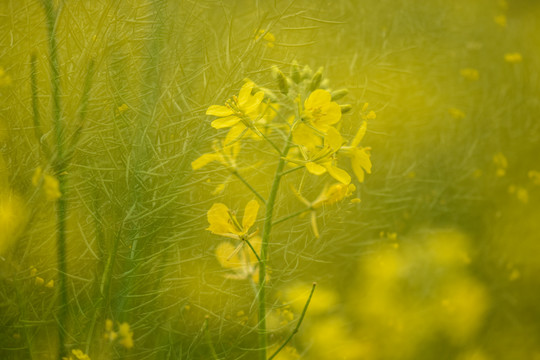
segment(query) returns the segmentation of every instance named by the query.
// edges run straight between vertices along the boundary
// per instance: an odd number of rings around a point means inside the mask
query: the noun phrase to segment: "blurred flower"
[[[37,187],[41,186],[45,193],[47,200],[52,201],[56,200],[62,196],[59,190],[59,182],[57,178],[53,176],[43,172],[41,166],[38,166],[35,171],[32,180],[33,185]]]
[[[461,69],[460,72],[461,76],[467,80],[474,81],[478,80],[479,78],[479,73],[477,69],[469,68],[463,68],[465,69]]]
[[[215,234],[242,241],[246,238],[250,238],[256,234],[254,233],[247,235],[248,231],[252,227],[256,220],[259,207],[257,200],[252,200],[247,203],[242,221],[241,225],[236,217],[235,212],[231,211],[227,206],[221,203],[214,203],[211,208],[207,213],[208,222],[211,225],[206,229]]]
[[[294,193],[301,202],[303,202],[310,211],[311,217],[311,224],[314,235],[318,238],[320,234],[318,228],[316,217],[317,217],[316,210],[324,206],[335,204],[352,195],[356,188],[354,184],[346,184],[338,183],[331,186],[325,185],[323,190],[316,199],[312,202],[309,201],[300,194],[295,188],[291,187]]]
[[[237,165],[236,163],[236,159],[240,150],[240,142],[235,142],[229,145],[225,145],[226,141],[219,142],[215,141],[213,145],[214,153],[206,153],[202,155],[191,163],[192,169],[194,170],[198,170],[203,167],[212,162],[219,162],[225,167],[230,169],[235,170]]]
[[[133,333],[130,328],[129,324],[125,322],[119,324],[118,331],[119,340],[118,341],[119,344],[127,349],[131,349],[134,345],[133,340]]]
[[[464,119],[466,116],[464,112],[459,109],[455,108],[450,108],[449,107],[448,112],[452,117],[453,118],[457,120]]]
[[[81,350],[77,349],[73,349],[72,352],[72,354],[67,357],[63,357],[62,360],[90,360],[90,357],[87,355]]]
[[[523,59],[521,54],[517,52],[513,53],[506,53],[504,56],[504,60],[509,63],[518,63],[522,62]]]
[[[0,257],[15,243],[27,220],[27,211],[21,198],[10,191],[5,192],[0,190]]]
[[[120,114],[124,113],[125,112],[130,108],[128,107],[125,103],[121,105],[117,108],[117,112]]]
[[[502,27],[506,27],[507,25],[507,19],[506,15],[502,14],[494,17],[494,22],[498,25]]]
[[[273,48],[275,45],[275,40],[276,40],[274,35],[268,31],[263,29],[260,29],[257,34],[256,33],[255,39],[258,40],[262,37],[266,42],[265,46],[266,45],[269,48]]]
[[[515,194],[517,199],[521,202],[525,204],[528,203],[529,199],[529,195],[527,189],[517,186],[514,185],[510,185],[507,191],[511,194]]]
[[[234,245],[229,242],[223,242],[219,244],[215,251],[216,257],[221,266],[231,271],[231,273],[225,275],[226,278],[238,280],[243,280],[251,277],[256,284],[258,281],[258,260],[253,250],[258,254],[260,253],[261,245],[261,239],[258,235],[250,239],[249,241],[253,249],[248,246],[235,247]]]
[[[535,185],[540,185],[540,173],[539,171],[531,170],[528,172],[528,176]]]
[[[11,76],[6,73],[3,67],[0,67],[0,87],[6,87],[11,85],[12,84],[12,80]]]
[[[501,177],[505,176],[507,167],[508,167],[508,162],[506,157],[500,152],[493,156],[493,162],[495,165],[497,169],[496,170],[496,176]]]

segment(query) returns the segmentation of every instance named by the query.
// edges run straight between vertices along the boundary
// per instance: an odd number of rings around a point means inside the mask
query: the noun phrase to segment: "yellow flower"
[[[218,245],[215,251],[217,259],[223,268],[230,270],[232,273],[225,275],[226,278],[238,280],[243,280],[251,277],[254,282],[258,282],[258,260],[253,251],[249,246],[244,246],[236,247],[232,244],[228,242],[223,242]],[[258,235],[249,240],[249,241],[255,251],[259,254],[261,247],[261,239]]]
[[[256,40],[258,40],[262,37],[266,42],[266,46],[269,48],[273,48],[275,45],[275,36],[271,33],[263,29],[260,29],[258,33],[255,37]]]
[[[522,62],[523,59],[521,54],[517,52],[515,53],[508,53],[504,55],[504,60],[509,63],[518,63]]]
[[[131,349],[134,345],[133,340],[133,333],[130,329],[130,325],[128,323],[124,322],[119,325],[118,331],[119,339],[118,343],[127,349]]]
[[[72,351],[72,355],[71,355],[68,357],[64,357],[61,359],[66,360],[91,360],[89,356],[85,354],[82,350],[77,349],[73,349]]]
[[[540,185],[540,173],[539,171],[531,170],[528,172],[528,176],[535,185]]]
[[[42,166],[38,166],[35,171],[32,180],[33,185],[37,187],[41,185],[45,193],[47,200],[52,201],[56,200],[61,197],[62,194],[59,190],[59,182],[57,178],[51,175],[44,173],[41,167]]]
[[[507,17],[503,14],[499,15],[494,17],[494,22],[498,25],[502,27],[506,27],[507,25]]]
[[[370,158],[370,147],[362,147],[358,146],[361,141],[366,133],[367,125],[366,121],[363,122],[354,138],[349,146],[344,146],[339,152],[346,156],[351,158],[351,165],[354,172],[359,182],[364,182],[365,173],[371,174],[372,164]]]
[[[227,206],[221,203],[214,203],[211,208],[207,213],[208,221],[210,225],[207,229],[214,234],[219,235],[238,240],[250,239],[254,234],[247,235],[248,231],[254,224],[256,220],[259,208],[259,204],[256,200],[252,200],[247,203],[244,211],[244,215],[242,220],[242,224],[239,223],[234,212],[229,210]]]
[[[291,187],[294,193],[301,202],[303,202],[310,211],[311,215],[311,224],[314,235],[318,238],[319,234],[316,218],[316,210],[324,206],[327,206],[335,204],[352,195],[356,188],[354,184],[346,184],[338,183],[331,186],[326,185],[323,190],[315,200],[311,202],[305,198],[295,189]]]
[[[15,194],[9,191],[4,191],[0,190],[0,257],[13,246],[23,229],[27,219],[27,211],[21,198]]]
[[[118,335],[118,333],[114,331],[114,324],[112,320],[108,319],[107,318],[105,325],[105,329],[106,331],[103,337],[111,342],[112,342],[117,339]]]
[[[240,150],[240,143],[236,142],[226,145],[228,139],[226,139],[220,143],[216,140],[213,145],[214,153],[206,153],[202,155],[191,163],[192,169],[197,170],[203,167],[212,162],[216,161],[220,163],[227,168],[236,169],[236,158]]]
[[[461,69],[460,72],[461,76],[467,80],[474,81],[478,80],[479,78],[479,73],[477,69],[469,68],[463,68],[465,69]]]
[[[500,152],[493,156],[493,161],[496,167],[497,167],[496,172],[497,177],[501,177],[505,176],[507,167],[508,167],[508,162],[506,157]]]
[[[341,108],[336,102],[332,102],[330,92],[321,89],[317,89],[311,93],[304,103],[303,120],[309,123],[318,130],[325,133],[331,125],[333,125],[340,121],[341,117]]]
[[[238,97],[234,96],[226,102],[225,106],[219,105],[211,105],[206,112],[207,115],[217,116],[219,118],[212,121],[211,126],[217,129],[228,128],[232,128],[231,131],[235,134],[240,134],[250,129],[256,133],[258,132],[253,122],[259,114],[260,105],[264,97],[264,91],[259,91],[253,95],[251,93],[255,84],[251,81],[247,81],[242,87],[239,93]],[[235,137],[229,136],[234,140]]]

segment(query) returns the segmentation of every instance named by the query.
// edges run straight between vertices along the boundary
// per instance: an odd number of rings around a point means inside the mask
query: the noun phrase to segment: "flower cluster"
[[[127,349],[131,349],[134,345],[133,336],[133,331],[131,331],[129,324],[125,322],[118,324],[117,331],[114,331],[114,325],[113,320],[107,319],[105,325],[105,331],[104,338],[112,342],[117,341],[117,343]]]

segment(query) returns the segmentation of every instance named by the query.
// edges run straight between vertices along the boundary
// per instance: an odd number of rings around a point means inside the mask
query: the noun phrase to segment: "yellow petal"
[[[227,234],[231,233],[235,234],[239,231],[235,227],[231,222],[229,211],[228,207],[221,203],[214,203],[211,208],[207,213],[207,218],[210,225],[207,229],[208,230],[215,234]]]
[[[253,248],[257,253],[257,255],[260,255],[262,240],[263,239],[259,236],[255,236],[249,240],[250,243]],[[248,247],[250,246],[246,246],[246,248],[249,252],[249,257],[248,255],[249,263],[251,264],[255,264],[258,262],[257,258],[253,252],[254,251]]]
[[[193,170],[197,170],[205,166],[211,162],[216,161],[217,161],[220,157],[213,153],[207,153],[202,155],[191,163],[191,165]]]
[[[236,124],[242,120],[239,117],[235,116],[229,116],[227,117],[219,118],[212,121],[211,126],[217,129],[225,128],[230,127]]]
[[[340,149],[343,144],[343,139],[338,130],[332,127],[328,127],[327,133],[324,140],[325,140],[325,144],[329,145],[330,147],[334,152]]]
[[[366,132],[367,126],[367,122],[365,121],[363,121],[359,129],[352,142],[351,143],[351,147],[357,147],[363,138]]]
[[[250,96],[250,98],[244,103],[240,105],[239,105],[241,109],[242,110],[253,119],[254,119],[259,116],[260,110],[260,105],[262,101],[264,98],[264,91],[260,91],[255,94],[256,95]]]
[[[342,113],[341,112],[341,108],[336,102],[332,102],[323,107],[323,113],[318,120],[319,121],[314,122],[314,126],[319,126],[319,128],[327,127],[331,125],[336,124],[341,118]]]
[[[361,148],[357,149],[354,149],[352,155],[351,160],[351,164],[354,172],[359,182],[364,182],[364,171],[369,174],[371,173],[371,169],[372,165],[371,163],[370,156],[367,152],[365,148]]]
[[[247,204],[245,208],[244,215],[242,220],[242,224],[243,232],[246,233],[249,229],[255,223],[257,216],[259,208],[259,204],[256,200],[252,200],[247,203]]]
[[[228,269],[237,269],[242,268],[243,264],[238,254],[238,251],[235,255],[234,253],[236,249],[231,243],[227,242],[221,242],[217,247],[215,251],[216,257],[221,266]]]
[[[239,139],[243,133],[246,129],[246,127],[242,122],[238,122],[236,125],[232,126],[225,138],[224,144],[227,145],[239,140],[241,139]]]
[[[305,146],[309,149],[312,149],[320,145],[321,141],[319,136],[311,129],[307,126],[301,122],[293,131],[292,139],[294,143]]]
[[[305,165],[305,166],[309,172],[315,175],[317,175],[319,176],[325,173],[327,170],[326,168],[316,163],[312,162],[307,162]]]
[[[310,94],[308,98],[305,102],[304,105],[306,109],[310,109],[324,105],[330,102],[331,102],[331,95],[328,91],[321,89],[317,89]]]
[[[239,93],[238,100],[238,105],[241,107],[250,99],[252,90],[255,84],[251,81],[247,81],[242,87]]]
[[[220,117],[226,117],[234,114],[234,111],[230,108],[226,106],[216,105],[211,105],[206,112],[206,115],[212,115]]]
[[[329,174],[335,179],[339,181],[344,184],[348,184],[351,182],[351,178],[349,174],[344,170],[332,165],[331,162],[325,163],[325,167]]]

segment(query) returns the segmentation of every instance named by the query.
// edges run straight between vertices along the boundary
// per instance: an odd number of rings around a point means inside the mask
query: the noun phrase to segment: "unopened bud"
[[[323,68],[321,66],[313,76],[311,80],[310,87],[310,91],[314,91],[315,89],[319,88],[320,82],[321,84]]]
[[[301,76],[301,80],[307,79],[312,77],[313,72],[311,68],[307,65],[302,69]]]
[[[291,77],[292,79],[295,83],[299,83],[301,80],[300,69],[298,64],[296,60],[295,59],[292,63],[291,70]]]
[[[289,87],[287,79],[285,76],[278,67],[274,65],[273,67],[272,65],[272,72],[275,79],[277,80],[278,86],[281,92],[286,95],[289,91]]]
[[[336,90],[331,93],[331,97],[332,101],[335,101],[340,99],[344,97],[348,94],[348,90],[344,88],[345,89],[342,89]]]
[[[351,111],[352,109],[352,105],[350,104],[343,104],[345,105],[340,105],[342,115],[343,114],[344,114]]]

